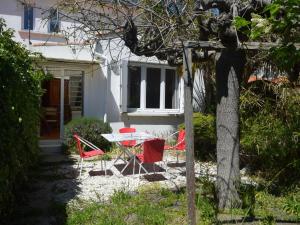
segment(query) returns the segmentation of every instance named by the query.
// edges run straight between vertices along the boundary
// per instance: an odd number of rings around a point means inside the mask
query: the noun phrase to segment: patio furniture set
[[[165,151],[169,150],[177,152],[177,164],[178,162],[178,154],[185,150],[185,131],[182,129],[172,134],[164,139],[145,132],[137,132],[135,128],[126,128],[128,127],[119,129],[119,133],[100,134],[100,135],[110,142],[115,142],[122,152],[117,156],[112,165],[119,169],[121,174],[132,167],[132,174],[135,175],[136,165],[138,166],[138,174],[144,173],[148,174],[152,172],[156,173],[156,167],[159,167],[154,163],[163,161],[164,150]],[[80,157],[78,164],[78,168],[80,167],[79,177],[81,177],[83,164],[84,159],[90,158],[96,156],[102,156],[106,153],[101,149],[89,141],[75,134],[74,135],[77,145],[77,147]],[[101,159],[101,171],[104,171],[103,175],[107,175],[106,161]],[[173,138],[177,135],[176,143],[172,145],[166,144],[166,140]],[[117,164],[120,160],[124,162],[123,164]]]

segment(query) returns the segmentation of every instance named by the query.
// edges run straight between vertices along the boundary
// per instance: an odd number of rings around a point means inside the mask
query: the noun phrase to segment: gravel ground
[[[106,168],[111,170],[110,175],[105,176],[101,175],[101,165],[100,161],[88,160],[84,161],[82,174],[79,178],[79,170],[77,164],[79,158],[77,155],[65,156],[59,153],[53,154],[44,154],[39,168],[32,172],[29,184],[24,190],[23,198],[19,205],[16,215],[13,220],[9,224],[25,225],[30,224],[39,224],[43,225],[52,224],[62,224],[62,220],[66,219],[67,211],[64,217],[58,217],[55,207],[58,205],[64,205],[63,210],[67,209],[68,205],[74,206],[78,200],[99,201],[104,201],[110,198],[116,191],[121,191],[136,192],[138,188],[153,184],[174,190],[178,190],[186,185],[186,181],[184,160],[183,156],[179,158],[179,165],[170,167],[163,163],[155,169],[156,174],[150,176],[144,175],[125,175],[132,173],[133,165],[121,175],[119,166],[113,166],[113,161],[107,161]],[[211,163],[195,163],[195,169],[196,177],[207,175],[210,179],[214,179],[216,172],[216,165]],[[164,158],[167,162],[176,162],[176,157],[168,153]],[[153,167],[147,167],[150,171]],[[248,180],[244,176],[243,180]],[[123,162],[119,160],[118,164]],[[136,172],[138,171],[136,166]]]
[[[51,189],[56,193],[55,200],[66,203],[72,199],[97,200],[107,200],[115,192],[120,190],[132,192],[135,192],[139,187],[153,184],[154,182],[163,187],[174,190],[178,190],[186,185],[184,157],[179,157],[179,164],[175,165],[176,159],[173,155],[168,154],[163,157],[167,161],[159,164],[160,168],[157,167],[156,171],[163,171],[148,176],[143,174],[139,175],[138,174],[132,175],[133,168],[132,164],[125,172],[130,175],[124,175],[113,165],[113,161],[106,161],[106,167],[111,173],[105,176],[104,174],[100,172],[102,170],[100,161],[85,160],[83,164],[83,168],[81,177],[79,177],[79,170],[77,167],[78,155],[72,155],[71,158],[75,163],[71,164],[61,163],[63,164],[58,164],[54,170],[46,170],[43,175],[55,175],[59,178]],[[207,163],[199,162],[195,164],[195,171],[196,177],[206,176],[213,180],[217,172],[216,165],[212,163]],[[250,182],[249,178],[242,176],[242,182]],[[124,165],[120,159],[116,164]],[[151,166],[149,171],[154,172]],[[138,172],[138,168],[136,164],[136,173]]]
[[[185,172],[185,166],[181,158],[177,167],[170,167],[163,163],[159,164],[160,168],[157,167],[156,171],[163,171],[161,172],[157,172],[149,176],[143,174],[139,175],[138,174],[132,175],[133,167],[131,164],[125,174],[132,174],[130,175],[124,175],[113,165],[113,161],[107,161],[106,166],[112,173],[114,175],[97,175],[97,171],[101,171],[101,165],[100,161],[84,161],[82,174],[80,178],[77,172],[73,172],[77,170],[77,165],[67,166],[61,166],[58,171],[59,174],[63,174],[68,177],[76,177],[76,182],[66,181],[60,183],[59,189],[68,190],[76,189],[76,198],[88,200],[100,200],[98,199],[107,200],[116,191],[122,190],[131,192],[135,192],[139,187],[153,184],[154,182],[162,187],[165,187],[173,190],[177,190],[185,186],[186,181]],[[210,163],[196,163],[195,168],[196,176],[203,175],[208,173],[213,177],[216,173],[216,166]],[[64,192],[56,196],[62,201],[64,197],[62,196],[67,195],[74,195],[74,193],[68,194],[68,191]],[[167,162],[176,162],[176,158],[169,155],[167,158]],[[123,162],[120,160],[116,163],[122,166]],[[149,171],[154,172],[151,166]],[[138,168],[136,166],[136,173],[138,172]],[[90,171],[94,172],[94,176]],[[174,163],[170,164],[174,166]]]

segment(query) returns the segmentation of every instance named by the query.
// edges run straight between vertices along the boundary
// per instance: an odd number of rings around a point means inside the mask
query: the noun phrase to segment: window
[[[65,79],[66,84],[69,83],[68,85],[69,99],[69,104],[72,112],[77,111],[81,114],[82,113],[83,105],[83,71],[71,70],[67,70],[65,71],[65,75],[66,81]]]
[[[166,70],[165,88],[165,108],[168,109],[176,108],[177,107],[176,103],[176,74],[175,70],[167,69]]]
[[[24,5],[24,27],[22,27],[26,30],[33,30],[33,7],[32,7],[28,5]]]
[[[69,98],[70,104],[72,111],[82,111],[83,102],[82,89],[82,76],[74,76],[70,77],[70,87],[69,85],[70,93]]]
[[[49,21],[49,32],[57,32],[55,33],[59,32],[60,28],[59,14],[57,9],[52,9],[50,10]]]
[[[141,111],[162,112],[173,111],[175,112],[179,110],[179,93],[178,89],[179,85],[179,79],[176,74],[176,70],[170,67],[166,66],[161,66],[146,64],[143,65],[135,63],[131,63],[127,66],[127,70],[122,73],[127,72],[125,81],[123,74],[122,82],[123,82],[122,86],[127,90],[122,90],[122,95],[127,95],[122,97],[122,110],[130,112]],[[124,107],[125,102],[127,107]]]
[[[129,66],[128,68],[128,72],[130,75],[128,78],[128,108],[140,108],[140,94],[136,94],[139,93],[140,93],[141,73],[141,68],[139,67]]]
[[[147,68],[146,81],[146,108],[160,108],[160,89],[161,73],[161,69],[157,68]]]

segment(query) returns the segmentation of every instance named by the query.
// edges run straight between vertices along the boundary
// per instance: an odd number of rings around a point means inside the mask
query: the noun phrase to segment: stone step
[[[61,152],[62,148],[62,144],[61,140],[40,140],[39,142],[39,146],[42,151],[42,153],[49,154],[53,153],[57,153]]]

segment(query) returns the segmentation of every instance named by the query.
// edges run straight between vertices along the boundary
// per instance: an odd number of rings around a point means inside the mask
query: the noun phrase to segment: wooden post
[[[195,202],[195,182],[194,159],[194,143],[193,120],[193,116],[192,97],[193,89],[192,66],[192,59],[191,48],[185,47],[189,45],[188,42],[183,45],[184,49],[183,56],[183,66],[184,72],[183,70],[184,86],[184,108],[185,128],[186,134],[185,138],[186,142],[186,175],[187,189],[188,211],[188,225],[196,225]]]

